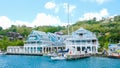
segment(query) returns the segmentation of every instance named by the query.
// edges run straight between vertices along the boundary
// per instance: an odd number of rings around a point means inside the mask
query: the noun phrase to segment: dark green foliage
[[[57,32],[66,28],[63,27],[61,26],[40,26],[33,28],[36,30],[47,32],[53,32],[51,33]]]
[[[4,28],[0,27],[0,31]]]
[[[116,22],[120,22],[120,15],[116,16],[114,18],[115,23]]]

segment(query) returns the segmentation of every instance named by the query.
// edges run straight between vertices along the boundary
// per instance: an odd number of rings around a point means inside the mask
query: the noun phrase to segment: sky
[[[104,17],[111,17],[116,15],[120,15],[120,1],[118,0],[0,0],[0,26],[4,29],[8,28],[12,25],[25,25],[29,27],[40,26],[48,25],[55,26],[62,25],[60,26],[67,25],[68,23],[68,14],[69,16],[69,22],[70,24],[74,24],[75,22],[80,21],[92,19],[95,17],[98,19],[96,20],[101,20],[103,16]],[[68,7],[69,5],[69,9]]]

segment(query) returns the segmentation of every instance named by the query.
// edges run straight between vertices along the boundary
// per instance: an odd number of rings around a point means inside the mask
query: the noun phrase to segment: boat
[[[108,56],[110,58],[116,58],[120,59],[120,53],[113,53]]]
[[[0,55],[4,54],[0,52]]]
[[[0,55],[2,55],[3,54],[1,50],[0,51]]]
[[[52,60],[65,60],[67,58],[60,56],[61,57],[57,56],[55,57],[51,57]]]
[[[109,44],[108,57],[111,58],[119,58],[120,60],[120,43],[116,44]]]
[[[56,55],[58,56],[52,56],[51,59],[54,60],[65,60],[67,58],[65,58],[63,53],[60,54]]]
[[[5,55],[6,53],[7,52],[0,51],[0,55]]]
[[[48,57],[52,57],[57,56],[57,53],[48,53],[47,55]]]

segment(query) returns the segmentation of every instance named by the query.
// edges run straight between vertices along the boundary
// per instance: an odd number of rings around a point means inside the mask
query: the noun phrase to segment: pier
[[[78,59],[91,57],[91,54],[82,54],[80,55],[67,55],[67,60],[73,60]]]

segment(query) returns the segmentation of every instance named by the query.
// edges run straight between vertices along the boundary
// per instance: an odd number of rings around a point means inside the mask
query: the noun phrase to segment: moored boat
[[[52,56],[51,59],[54,60],[65,60],[67,58],[65,58],[63,53],[61,53],[56,56]]]
[[[57,53],[48,53],[47,56],[52,57],[57,56]]]
[[[52,60],[65,60],[66,58],[62,56],[54,56],[56,57],[51,57]]]
[[[111,54],[107,57],[114,58],[119,58],[120,60],[120,54],[118,53],[113,53]]]
[[[116,44],[109,44],[108,57],[111,58],[119,58],[120,60],[120,43]]]
[[[7,52],[2,52],[1,50],[0,55],[5,55],[6,53]]]

